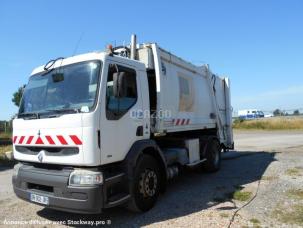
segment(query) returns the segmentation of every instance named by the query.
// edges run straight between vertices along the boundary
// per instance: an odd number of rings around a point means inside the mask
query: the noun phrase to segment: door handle
[[[142,126],[138,126],[136,132],[136,136],[143,136],[143,126],[141,125]]]

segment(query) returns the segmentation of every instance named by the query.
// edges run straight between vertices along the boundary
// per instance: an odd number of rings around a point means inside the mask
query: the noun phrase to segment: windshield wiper
[[[37,112],[29,112],[27,113],[22,113],[18,114],[18,118],[23,118],[25,117],[27,119],[38,119],[40,118],[40,114]]]
[[[75,109],[69,108],[64,108],[62,109],[48,109],[47,108],[46,113],[51,112],[60,114],[61,113],[79,113],[80,111],[79,109],[73,108]]]

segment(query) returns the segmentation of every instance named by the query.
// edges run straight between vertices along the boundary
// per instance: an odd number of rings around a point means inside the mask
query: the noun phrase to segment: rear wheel
[[[154,157],[144,154],[139,157],[135,170],[134,175],[134,180],[132,186],[132,199],[128,206],[129,209],[133,211],[140,212],[146,211],[152,208],[156,202],[159,195],[160,189],[160,169],[158,163]]]
[[[205,158],[207,159],[203,164],[203,169],[208,172],[215,172],[219,170],[220,169],[221,161],[221,147],[219,141],[215,139],[211,139],[206,143]]]

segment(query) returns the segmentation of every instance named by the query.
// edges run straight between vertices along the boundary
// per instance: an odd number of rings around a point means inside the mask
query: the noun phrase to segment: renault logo
[[[43,150],[39,152],[38,157],[38,159],[41,163],[43,161],[44,151],[45,150]]]

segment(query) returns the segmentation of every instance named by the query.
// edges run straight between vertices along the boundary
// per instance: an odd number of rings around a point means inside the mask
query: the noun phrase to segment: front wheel
[[[151,156],[146,154],[142,154],[139,158],[135,169],[134,176],[134,180],[132,186],[132,197],[131,201],[128,206],[129,209],[133,211],[140,212],[147,211],[152,208],[155,204],[159,195],[160,191],[160,171],[158,163],[155,158]]]

